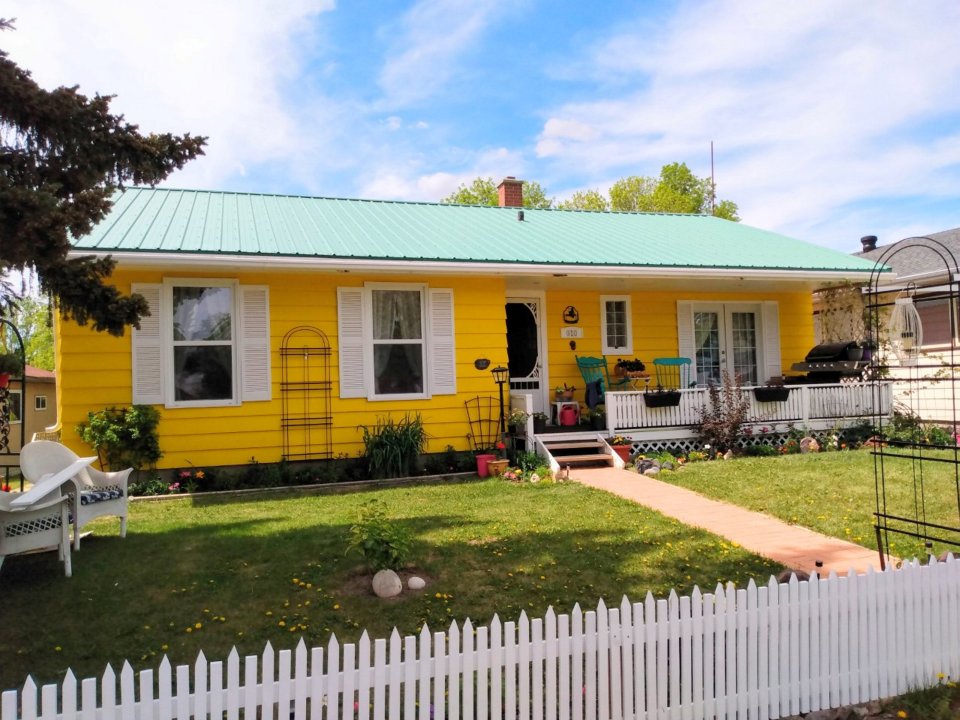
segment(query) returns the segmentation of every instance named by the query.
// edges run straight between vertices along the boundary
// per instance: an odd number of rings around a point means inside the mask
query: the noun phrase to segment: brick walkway
[[[735,542],[748,550],[781,563],[790,569],[824,573],[834,571],[843,576],[851,569],[862,573],[869,567],[880,570],[879,556],[877,551],[793,525],[764,514],[744,509],[725,502],[710,499],[692,491],[629,471],[609,468],[585,469],[571,468],[571,479],[633,501],[691,526],[702,528]],[[816,561],[823,561],[822,570],[816,567]]]

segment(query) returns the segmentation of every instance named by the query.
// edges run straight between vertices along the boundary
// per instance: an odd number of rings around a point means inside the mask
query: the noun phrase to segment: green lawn
[[[859,450],[761,458],[738,458],[731,461],[692,463],[679,472],[661,473],[659,479],[747,508],[764,512],[790,522],[873,548],[877,546],[872,516],[876,509],[874,457],[869,450]],[[955,527],[960,524],[953,464],[929,462],[923,464],[922,473],[927,521]],[[908,460],[884,458],[886,483],[887,513],[915,518],[914,464]],[[902,557],[925,556],[922,543],[904,535],[890,533],[892,554]],[[934,545],[935,554],[951,548],[945,545]],[[938,456],[953,458],[952,452],[942,451]]]
[[[293,647],[302,635],[310,646],[326,643],[332,631],[341,639],[355,639],[364,627],[375,637],[386,636],[395,625],[404,634],[417,631],[425,621],[436,630],[468,617],[484,623],[496,612],[504,619],[516,618],[522,610],[539,617],[549,605],[564,613],[576,603],[593,608],[600,597],[617,604],[623,594],[640,601],[649,590],[661,597],[674,587],[687,593],[695,583],[711,590],[718,581],[744,583],[752,576],[763,580],[782,568],[707,533],[683,525],[618,498],[574,484],[517,485],[493,480],[331,495],[243,496],[227,500],[204,497],[132,503],[128,538],[118,539],[116,521],[100,520],[74,557],[74,578],[66,579],[54,553],[8,558],[0,572],[5,622],[0,625],[0,689],[19,686],[28,672],[41,681],[57,681],[68,666],[81,678],[100,674],[108,660],[117,670],[126,658],[137,668],[155,666],[166,652],[174,663],[192,662],[201,648],[210,659],[224,658],[233,644],[243,653],[259,652],[268,639],[276,647]],[[392,602],[352,590],[350,580],[360,572],[358,557],[344,555],[345,538],[360,505],[379,497],[414,536],[413,561],[433,580],[426,589]]]

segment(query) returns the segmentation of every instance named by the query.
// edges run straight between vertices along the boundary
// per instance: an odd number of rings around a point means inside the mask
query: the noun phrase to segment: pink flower
[[[191,473],[187,470],[186,470],[179,472],[179,477],[182,479],[186,479],[190,478]]]

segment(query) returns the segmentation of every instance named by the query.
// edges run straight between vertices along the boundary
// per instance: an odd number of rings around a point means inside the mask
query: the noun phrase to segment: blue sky
[[[45,87],[78,84],[85,93],[117,94],[113,108],[144,129],[209,135],[208,155],[169,178],[167,186],[349,197],[436,201],[477,176],[535,179],[558,201],[586,188],[601,189],[626,175],[656,175],[667,162],[682,161],[701,177],[710,174],[710,142],[714,141],[718,197],[738,202],[743,222],[849,252],[858,249],[860,235],[877,234],[883,242],[960,226],[960,4],[956,0],[765,3],[748,0],[684,2],[572,2],[468,0],[377,1],[287,0],[0,0],[0,17],[17,17],[17,30],[0,35],[1,46]]]

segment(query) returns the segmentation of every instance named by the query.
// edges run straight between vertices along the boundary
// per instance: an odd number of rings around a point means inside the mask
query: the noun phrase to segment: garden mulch
[[[793,525],[767,515],[708,498],[695,492],[630,471],[611,468],[571,469],[571,479],[588,486],[606,491],[637,503],[687,524],[707,530],[738,544],[745,549],[778,562],[792,570],[824,574],[834,571],[839,575],[846,575],[850,570],[863,574],[869,568],[881,570],[878,552],[850,542],[827,536],[797,525]],[[896,558],[889,558],[888,562],[896,562]]]

